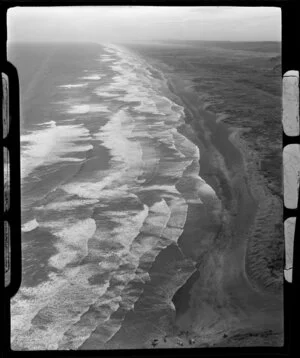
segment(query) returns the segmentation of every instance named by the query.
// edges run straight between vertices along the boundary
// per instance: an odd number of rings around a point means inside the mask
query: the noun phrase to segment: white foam
[[[163,231],[167,224],[170,217],[170,210],[164,199],[150,208],[149,214],[144,223],[143,227],[141,228],[141,232],[148,235],[148,245],[144,245],[144,240],[138,244],[138,252],[138,256],[141,256],[145,252],[149,250],[149,244],[153,250],[154,249]],[[133,246],[135,251],[136,247]],[[143,247],[139,247],[140,245]]]
[[[111,93],[109,88],[105,87],[98,87],[100,88],[96,88],[94,92],[99,96],[106,98],[110,98],[117,97],[120,95],[117,93]]]
[[[35,207],[35,210],[47,210],[62,211],[77,208],[77,207],[90,205],[98,203],[98,199],[82,200],[78,199],[76,200],[62,201],[50,203],[42,206]]]
[[[21,151],[21,177],[24,178],[32,172],[36,168],[42,165],[47,165],[58,162],[65,161],[69,161],[74,162],[83,160],[75,157],[61,157],[66,154],[69,153],[84,151],[88,150],[92,148],[92,144],[78,144],[77,141],[87,141],[91,140],[88,130],[81,125],[67,125],[57,126],[54,121],[51,121],[51,125],[47,128],[33,131],[29,134],[23,135],[21,137],[22,146]]]
[[[58,86],[61,88],[65,88],[67,89],[74,88],[78,88],[85,87],[89,84],[87,83],[80,83],[76,84],[70,84]]]
[[[87,80],[99,80],[104,76],[101,76],[97,74],[93,74],[91,75],[80,77],[80,79]]]
[[[175,197],[168,201],[168,204],[170,208],[171,213],[170,218],[168,224],[170,227],[183,229],[184,225],[185,225],[187,212],[188,207],[185,199],[181,197]],[[176,240],[179,237],[175,237]]]
[[[93,104],[91,105],[90,106],[90,112],[99,112],[110,113],[110,110],[108,109],[109,108],[103,105],[99,105]]]
[[[134,107],[137,112],[155,114],[164,116],[172,113],[172,120],[177,120],[182,117],[183,111],[184,109],[156,91],[155,87],[159,87],[157,80],[150,76],[150,72],[147,65],[144,61],[123,49],[117,48],[110,49],[119,58],[109,67],[119,74],[113,77],[113,82],[105,88],[105,93],[114,94],[114,92],[124,91],[127,93],[123,96],[119,95],[119,99],[128,103],[141,102]],[[164,110],[162,111],[158,109],[158,106],[163,106]],[[177,108],[176,116],[172,107]]]
[[[108,171],[104,174],[106,174],[101,180],[92,182],[91,181],[75,182],[69,183],[62,186],[63,190],[72,195],[77,195],[82,198],[87,199],[102,199],[106,198],[111,199],[115,197],[123,197],[128,195],[128,185],[119,185],[121,174],[119,171]]]
[[[109,230],[102,228],[98,228],[97,232],[99,239],[105,238],[111,241],[115,241],[122,244],[124,249],[123,255],[128,255],[129,249],[132,242],[138,234],[142,226],[144,221],[148,217],[149,208],[144,204],[142,210],[136,210],[112,211],[103,209],[102,213],[110,217],[110,220],[118,224],[113,230]]]
[[[13,349],[18,350],[20,346],[22,350],[26,349],[33,350],[56,350],[60,348],[60,343],[66,331],[78,321],[83,313],[87,311],[92,304],[96,303],[106,290],[110,283],[103,283],[103,285],[91,286],[88,280],[89,275],[98,272],[88,265],[67,269],[64,275],[58,275],[50,272],[49,280],[31,288],[22,287],[12,301],[11,308],[11,340]],[[75,349],[79,347],[87,337],[84,336],[71,343],[68,349]],[[36,324],[33,329],[34,321],[38,321]]]
[[[34,220],[31,220],[27,222],[23,225],[22,226],[22,232],[29,232],[37,228],[38,226],[39,228],[39,224],[36,219],[32,219]]]
[[[106,107],[108,106],[93,104],[83,104],[79,105],[75,105],[70,108],[67,112],[67,113],[74,114],[81,114],[92,113],[101,112],[108,113],[111,111]]]
[[[49,126],[51,127],[56,126],[56,122],[52,120],[50,121],[49,121],[37,124],[39,126],[46,126],[50,127]]]
[[[141,191],[147,191],[151,190],[151,191],[155,190],[159,190],[174,194],[178,194],[178,192],[174,185],[146,185],[148,186],[143,186],[138,190]]]
[[[111,58],[105,58],[99,61],[104,62],[110,62],[114,60]]]
[[[79,105],[73,105],[67,112],[67,113],[74,114],[84,114],[89,112],[90,108],[91,107],[87,104],[83,104]]]
[[[174,127],[171,131],[174,138],[175,138],[176,142],[176,147],[188,158],[195,158],[200,159],[200,155],[199,148],[190,140],[177,131]]]
[[[161,199],[163,200],[157,202],[150,207],[150,212],[163,213],[165,213],[168,208],[168,207],[164,199]]]
[[[109,319],[112,313],[118,309],[121,302],[123,306],[127,308],[132,307],[138,296],[128,297],[123,291],[129,282],[136,277],[136,269],[139,263],[138,257],[133,256],[129,249],[132,242],[139,232],[142,225],[148,214],[148,207],[144,206],[143,210],[115,211],[106,211],[105,214],[110,214],[117,220],[119,225],[114,230],[105,229],[105,227],[99,227],[93,237],[97,238],[101,241],[106,240],[110,242],[118,242],[123,246],[123,250],[116,255],[113,248],[105,252],[98,251],[96,255],[98,258],[98,269],[101,274],[106,276],[106,289],[102,290],[96,302],[93,303],[91,312],[83,312],[84,320],[71,325],[60,342],[60,346],[70,349],[75,349],[90,336],[91,332],[99,325],[104,325]],[[114,325],[108,324],[111,331],[110,336],[114,334],[119,327],[119,321]],[[109,286],[109,282],[112,278],[117,284],[112,291]],[[127,269],[126,272],[119,270],[120,265],[126,265]],[[126,300],[131,302],[127,307]]]
[[[50,258],[49,264],[61,271],[59,276],[52,276],[48,287],[40,285],[32,290],[21,289],[23,294],[28,294],[29,299],[14,306],[12,313],[15,320],[13,324],[13,338],[24,347],[38,349],[77,349],[90,335],[93,330],[99,325],[108,329],[107,335],[100,338],[104,341],[113,335],[119,328],[122,320],[110,320],[111,314],[118,309],[121,301],[124,311],[132,309],[142,290],[133,290],[130,284],[131,280],[146,282],[150,275],[139,266],[142,259],[145,267],[150,266],[161,249],[179,238],[186,220],[187,204],[173,183],[166,185],[156,185],[155,180],[144,186],[136,184],[138,177],[142,175],[147,179],[152,178],[159,168],[159,175],[173,173],[175,180],[193,159],[197,160],[198,153],[193,144],[173,134],[171,129],[180,124],[180,115],[171,109],[171,103],[164,100],[160,92],[155,89],[155,79],[149,80],[149,72],[140,60],[115,48],[106,51],[122,60],[115,60],[111,67],[118,73],[111,85],[97,88],[98,95],[109,98],[117,97],[131,106],[134,101],[136,111],[155,114],[155,116],[130,116],[124,108],[110,117],[108,122],[93,137],[109,149],[112,157],[109,170],[99,172],[98,176],[61,186],[67,193],[82,198],[74,200],[50,203],[37,210],[66,210],[70,208],[96,204],[101,207],[101,220],[93,219],[75,220],[75,212],[64,220],[41,223],[59,238],[56,244],[58,252]],[[146,190],[152,190],[161,195],[161,200],[155,203],[149,208],[145,205],[140,209],[130,210],[122,205],[116,211],[115,206],[117,199],[127,199],[131,204],[135,198],[138,209],[141,204],[137,195]],[[86,113],[96,111],[96,105],[86,104],[71,107],[72,113]],[[40,309],[41,319],[45,318],[45,327],[31,329],[31,320]],[[102,285],[91,285],[87,279],[93,275],[105,275],[105,280]],[[165,146],[169,148],[174,155],[174,162],[158,157]],[[89,262],[94,259],[95,264],[84,265],[82,260],[87,254]],[[177,157],[188,156],[187,161],[177,161]],[[112,278],[115,285],[108,285]],[[104,54],[103,60],[111,60]],[[113,228],[106,223],[116,224]],[[18,300],[22,301],[22,296],[18,295]],[[183,144],[176,146],[181,139]],[[90,239],[89,252],[87,244]],[[17,324],[24,319],[21,326]]]
[[[110,151],[113,158],[112,161],[117,171],[116,174],[125,179],[124,176],[126,176],[127,180],[134,179],[138,177],[142,172],[143,161],[140,143],[135,140],[135,136],[132,132],[135,127],[131,117],[126,112],[126,110],[122,109],[112,116],[108,122],[102,127],[100,129],[99,133],[95,135],[95,138],[101,141]]]
[[[60,230],[61,226],[61,222],[57,222],[58,231],[54,231],[52,233],[61,239],[55,246],[58,251],[58,253],[53,256],[49,259],[49,264],[54,267],[61,270],[64,269],[67,264],[73,263],[86,256],[88,252],[87,241],[92,237],[96,230],[96,225],[95,220],[90,218],[83,220],[81,220],[70,225],[66,224],[64,228]],[[53,231],[53,227],[53,222],[48,226],[51,226]],[[47,228],[47,223],[44,223],[43,226]]]

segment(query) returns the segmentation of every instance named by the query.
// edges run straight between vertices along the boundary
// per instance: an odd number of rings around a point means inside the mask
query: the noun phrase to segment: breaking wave
[[[22,226],[23,232],[29,232],[38,226],[50,232],[57,240],[53,243],[56,252],[44,263],[49,269],[48,280],[34,287],[22,286],[12,303],[12,345],[14,349],[76,349],[89,339],[95,330],[101,326],[100,344],[107,342],[120,328],[125,316],[135,305],[149,279],[149,271],[159,252],[172,244],[176,244],[184,229],[189,203],[201,202],[202,194],[210,196],[215,194],[198,175],[200,154],[197,146],[180,133],[179,127],[184,125],[184,109],[166,96],[167,90],[161,80],[153,76],[151,66],[131,52],[119,47],[111,46],[105,48],[98,60],[100,73],[112,73],[110,80],[99,87],[91,87],[92,94],[98,96],[100,104],[90,103],[71,105],[66,113],[80,116],[97,115],[102,112],[107,114],[107,122],[100,124],[96,117],[77,125],[59,125],[54,121],[43,123],[43,127],[22,136],[22,179],[42,166],[60,162],[82,162],[77,174],[66,182],[62,183],[32,209],[36,218]],[[108,165],[102,168],[100,164],[101,158],[93,159],[93,152],[103,146],[109,152]],[[190,187],[179,189],[178,184],[184,176],[189,178]],[[80,77],[86,81],[102,80],[101,75],[89,75]],[[67,84],[59,86],[66,91],[84,84]],[[83,160],[75,154],[82,151],[92,153]],[[88,173],[87,168],[94,159],[93,170]]]

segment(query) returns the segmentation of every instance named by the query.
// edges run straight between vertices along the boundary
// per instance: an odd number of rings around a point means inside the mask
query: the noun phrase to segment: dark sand
[[[265,209],[261,202],[269,204],[272,200],[256,173],[245,159],[247,154],[239,135],[239,130],[224,123],[213,113],[205,110],[205,106],[192,83],[193,75],[189,76],[187,69],[185,79],[160,62],[153,60],[153,66],[163,71],[157,76],[163,76],[167,83],[173,100],[184,107],[186,124],[178,129],[200,148],[200,175],[215,191],[222,204],[222,211],[215,211],[213,203],[189,204],[188,214],[184,231],[177,244],[171,245],[159,253],[149,271],[150,282],[145,285],[143,293],[132,310],[127,313],[120,329],[108,342],[101,344],[104,327],[98,326],[93,335],[79,349],[116,349],[137,348],[137,341],[142,348],[177,348],[235,346],[279,346],[283,344],[283,304],[282,291],[275,292],[259,285],[250,270],[259,271],[262,257],[257,257],[249,251],[253,230]],[[176,273],[176,267],[182,270],[182,274]],[[177,187],[178,191],[184,183],[178,183]]]
[[[144,286],[142,294],[132,310],[127,313],[120,329],[109,341],[103,344],[100,340],[106,328],[99,325],[93,334],[79,349],[117,349],[136,348],[137,341],[143,348],[177,348],[235,346],[274,346],[282,345],[283,318],[282,313],[282,296],[258,289],[249,281],[246,268],[248,238],[258,212],[259,204],[249,188],[249,178],[245,172],[243,153],[241,149],[232,139],[236,133],[213,114],[204,110],[197,93],[193,91],[188,81],[184,81],[173,73],[167,73],[167,80],[175,101],[185,107],[186,125],[181,127],[180,131],[200,147],[200,175],[215,191],[222,203],[222,212],[214,212],[214,206],[207,202],[203,204],[189,204],[188,214],[184,231],[177,244],[171,245],[159,253],[149,271],[150,282]],[[176,267],[183,273],[176,273]],[[170,305],[171,299],[174,306]]]
[[[242,145],[238,140],[238,131],[219,121],[213,113],[204,110],[197,94],[192,89],[190,83],[168,73],[169,88],[178,98],[178,102],[185,107],[187,128],[182,131],[200,147],[200,175],[216,192],[223,204],[223,214],[221,223],[214,222],[206,208],[199,205],[193,208],[190,204],[188,219],[185,230],[178,243],[183,252],[197,261],[197,270],[177,292],[172,299],[176,309],[176,334],[166,338],[160,337],[155,344],[156,348],[172,347],[231,346],[279,346],[283,344],[282,292],[274,293],[255,286],[246,272],[247,252],[250,235],[259,211],[259,198],[252,196],[261,192],[261,187],[254,180],[254,175],[250,178],[245,168]],[[198,230],[197,220],[201,223],[207,223]]]

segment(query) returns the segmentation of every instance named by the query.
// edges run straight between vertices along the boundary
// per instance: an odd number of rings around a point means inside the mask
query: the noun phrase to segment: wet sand
[[[189,81],[184,81],[168,72],[168,79],[171,91],[178,96],[179,104],[184,105],[185,109],[187,127],[184,133],[199,146],[201,155],[200,164],[200,175],[216,192],[223,204],[222,223],[213,222],[205,207],[189,207],[189,213],[185,230],[178,243],[183,252],[197,261],[197,269],[172,298],[176,308],[176,334],[166,338],[161,337],[153,343],[156,348],[218,346],[241,346],[254,345],[263,346],[283,344],[282,294],[272,294],[251,284],[245,270],[248,240],[258,212],[259,199],[254,197],[252,193],[259,192],[259,187],[255,188],[256,182],[251,181],[244,168],[243,152],[234,139],[239,134],[217,119],[216,115],[204,110],[197,94],[192,90]],[[206,223],[197,231],[197,221]]]
[[[230,127],[217,120],[217,116],[203,109],[203,104],[188,82],[171,73],[167,73],[166,78],[174,100],[185,108],[186,124],[179,128],[180,132],[193,141],[200,148],[200,175],[215,191],[222,204],[221,212],[216,211],[211,202],[189,204],[187,219],[184,230],[177,243],[169,246],[158,254],[149,271],[150,282],[144,287],[144,292],[136,303],[133,310],[127,313],[120,329],[102,348],[107,349],[122,349],[135,348],[138,341],[145,348],[184,348],[230,346],[280,346],[283,342],[282,296],[271,294],[266,291],[258,289],[250,283],[245,269],[246,265],[248,239],[258,213],[258,201],[252,194],[254,182],[250,183],[244,167],[243,153],[233,140],[236,134]],[[79,349],[99,349],[102,331],[100,326],[89,341]],[[176,185],[179,191],[184,183]]]
[[[208,112],[188,78],[184,80],[171,71],[163,71],[173,100],[185,108],[186,124],[177,129],[196,144],[200,150],[200,176],[214,189],[219,200],[222,204],[221,210],[216,210],[215,203],[208,202],[198,203],[189,203],[187,218],[184,230],[177,243],[167,247],[158,254],[149,271],[149,282],[143,288],[143,292],[131,311],[127,313],[118,332],[106,343],[101,343],[104,327],[98,326],[89,340],[82,345],[79,349],[121,349],[136,348],[137,341],[144,348],[178,348],[232,346],[279,346],[283,344],[282,333],[283,329],[282,294],[275,295],[255,286],[246,271],[247,251],[252,229],[259,214],[259,198],[254,195],[262,189],[249,176],[245,166],[244,151],[238,140],[238,131],[221,122],[214,113]],[[184,193],[184,186],[189,184],[183,182],[175,186]],[[161,63],[153,63],[159,69]],[[111,319],[118,318],[114,314]]]

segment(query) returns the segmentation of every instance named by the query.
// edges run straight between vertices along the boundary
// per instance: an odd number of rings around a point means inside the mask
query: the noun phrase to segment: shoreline
[[[257,240],[255,229],[265,227],[272,229],[272,224],[264,221],[274,215],[277,221],[278,203],[264,185],[255,166],[252,174],[247,154],[247,142],[239,130],[206,109],[200,90],[193,86],[193,74],[188,66],[167,66],[168,60],[155,64],[157,80],[143,82],[143,76],[137,78],[143,86],[120,85],[116,93],[127,93],[130,101],[140,87],[141,97],[137,94],[141,109],[144,97],[152,99],[152,93],[146,90],[147,86],[158,89],[155,114],[150,105],[132,127],[126,115],[118,123],[124,120],[124,136],[130,135],[132,145],[124,145],[125,139],[116,137],[115,144],[126,164],[129,157],[131,171],[124,172],[124,185],[133,182],[138,194],[131,202],[131,194],[122,196],[111,187],[116,200],[102,200],[102,173],[98,177],[98,169],[109,169],[111,146],[94,145],[94,140],[101,138],[104,131],[111,139],[119,126],[106,126],[106,133],[102,128],[108,121],[91,108],[89,117],[71,101],[72,110],[61,112],[60,123],[80,125],[84,116],[87,136],[93,145],[84,155],[82,164],[58,167],[62,171],[58,178],[51,177],[51,167],[41,176],[42,186],[35,188],[29,201],[36,200],[36,222],[40,222],[40,228],[23,234],[30,240],[37,241],[45,235],[40,230],[45,222],[54,235],[48,244],[45,270],[52,267],[63,272],[62,280],[67,279],[63,292],[49,279],[49,291],[54,300],[47,300],[37,286],[37,271],[42,284],[47,278],[39,268],[39,262],[31,263],[32,252],[39,256],[39,249],[33,245],[26,256],[30,283],[24,287],[33,287],[32,296],[18,302],[15,307],[16,347],[59,347],[73,349],[182,348],[246,345],[253,346],[262,341],[264,345],[280,345],[282,303],[279,296],[275,296],[259,280],[265,267],[260,267],[257,262],[264,262],[264,250],[257,259]],[[125,100],[108,98],[103,100],[112,106],[112,112],[127,109],[129,117],[135,114]],[[94,91],[97,87],[91,84],[79,92],[92,106],[102,99]],[[153,124],[165,99],[172,111],[167,118],[167,128],[171,133],[165,133],[164,121]],[[58,184],[67,191],[62,198],[60,189],[42,199],[38,198],[51,185],[47,182],[61,180],[66,172],[67,178]],[[149,121],[149,134],[153,132],[155,140],[145,139],[145,151],[137,138],[144,135],[145,121]],[[100,64],[91,61],[87,52],[88,62],[79,61],[86,75]],[[28,314],[33,316],[27,331],[18,330],[18,323]],[[44,320],[50,310],[63,317],[59,328],[52,319]],[[59,77],[58,86],[72,86],[73,71],[69,81]],[[61,267],[56,261],[66,249],[71,254],[64,258]],[[67,228],[61,227],[62,218],[57,209],[68,208],[63,213]],[[77,305],[76,311],[64,312],[64,306]],[[46,331],[52,336],[49,342],[43,342],[43,335]],[[165,192],[164,184],[172,186],[170,193]],[[53,84],[45,82],[41,93]],[[76,90],[69,93],[65,89],[61,92],[72,97]],[[76,119],[67,119],[67,113],[76,115]],[[189,138],[194,145],[189,146],[183,136]],[[250,185],[251,181],[258,186],[252,191]],[[129,249],[128,236],[134,238]],[[33,311],[36,304],[40,305],[39,312]],[[136,173],[135,159],[140,158]],[[156,196],[160,198],[160,187],[163,200],[156,201]],[[70,241],[76,242],[74,248],[69,246]],[[107,75],[112,76],[115,72],[107,70]],[[110,171],[103,171],[109,180]],[[18,313],[19,302],[24,309]],[[94,237],[95,224],[99,229]],[[121,245],[125,248],[119,257]],[[30,194],[32,184],[25,193]],[[58,237],[62,245],[56,246]],[[68,56],[68,50],[60,55]],[[191,154],[192,161],[185,160]],[[135,215],[143,207],[143,213]],[[103,85],[111,83],[108,78]],[[40,260],[45,261],[44,252]],[[141,188],[146,183],[144,193]],[[83,224],[88,224],[85,231]]]
[[[195,143],[200,149],[200,170],[199,174],[216,192],[221,199],[226,218],[223,226],[225,230],[216,235],[213,245],[218,247],[212,249],[211,257],[222,263],[217,272],[222,279],[218,281],[222,287],[221,293],[228,302],[228,292],[231,296],[234,288],[239,291],[235,300],[241,308],[236,312],[234,322],[221,322],[225,312],[219,313],[211,303],[205,308],[199,309],[204,313],[205,309],[213,307],[211,316],[215,321],[215,330],[205,329],[198,322],[190,324],[191,317],[198,315],[197,309],[188,308],[189,314],[180,312],[182,304],[178,298],[178,292],[181,291],[181,296],[186,298],[198,291],[203,291],[203,278],[195,278],[199,273],[200,267],[204,269],[217,270],[207,263],[198,262],[198,271],[192,274],[185,284],[177,291],[173,298],[177,297],[179,309],[176,313],[176,325],[185,328],[189,325],[193,327],[191,335],[187,329],[179,330],[185,337],[184,346],[193,344],[194,347],[213,346],[220,346],[225,345],[239,337],[239,331],[246,330],[241,343],[238,338],[236,345],[251,345],[251,341],[261,341],[263,345],[274,345],[274,336],[278,337],[277,345],[282,344],[282,329],[280,320],[272,319],[272,312],[280,310],[281,297],[273,297],[261,286],[257,285],[249,275],[249,243],[253,229],[260,214],[261,200],[255,198],[255,193],[260,193],[263,189],[255,174],[249,177],[249,170],[245,156],[246,149],[240,136],[242,129],[233,127],[225,123],[213,113],[205,110],[195,92],[173,74],[167,73],[166,79],[170,92],[179,99],[179,104],[185,108],[185,130],[183,134]],[[243,317],[248,311],[255,316],[249,325]],[[262,329],[265,314],[271,322],[266,330]],[[243,299],[246,303],[248,294],[252,297],[254,304],[247,303],[245,310]],[[176,335],[172,344],[182,346],[178,341],[181,335]],[[257,312],[261,304],[264,312],[260,317]],[[265,304],[268,300],[272,301],[270,310]],[[189,127],[191,131],[190,136],[186,133]],[[232,306],[228,310],[232,315]],[[167,346],[158,344],[158,348]],[[250,187],[249,180],[255,187]],[[266,191],[264,197],[269,197]],[[217,296],[221,292],[215,292]]]
[[[258,214],[259,206],[248,183],[243,150],[234,140],[239,137],[238,130],[221,121],[214,113],[207,111],[189,80],[184,81],[172,71],[162,71],[158,63],[153,66],[156,74],[163,83],[161,88],[164,95],[183,107],[185,115],[184,123],[177,128],[178,132],[191,140],[200,149],[199,176],[212,187],[222,204],[222,210],[219,222],[215,221],[210,205],[189,203],[187,217],[184,229],[176,244],[168,246],[158,254],[149,271],[150,283],[145,286],[144,291],[135,304],[134,309],[127,313],[119,330],[103,345],[102,349],[133,348],[137,338],[145,348],[181,348],[260,345],[267,346],[282,345],[281,317],[277,318],[283,302],[250,283],[247,272],[248,240]],[[175,261],[182,265],[185,260],[189,271],[183,280],[174,273]],[[99,346],[101,331],[100,327],[99,335],[95,334],[93,338],[80,347],[80,349],[92,349]],[[133,337],[130,327],[140,327]]]

